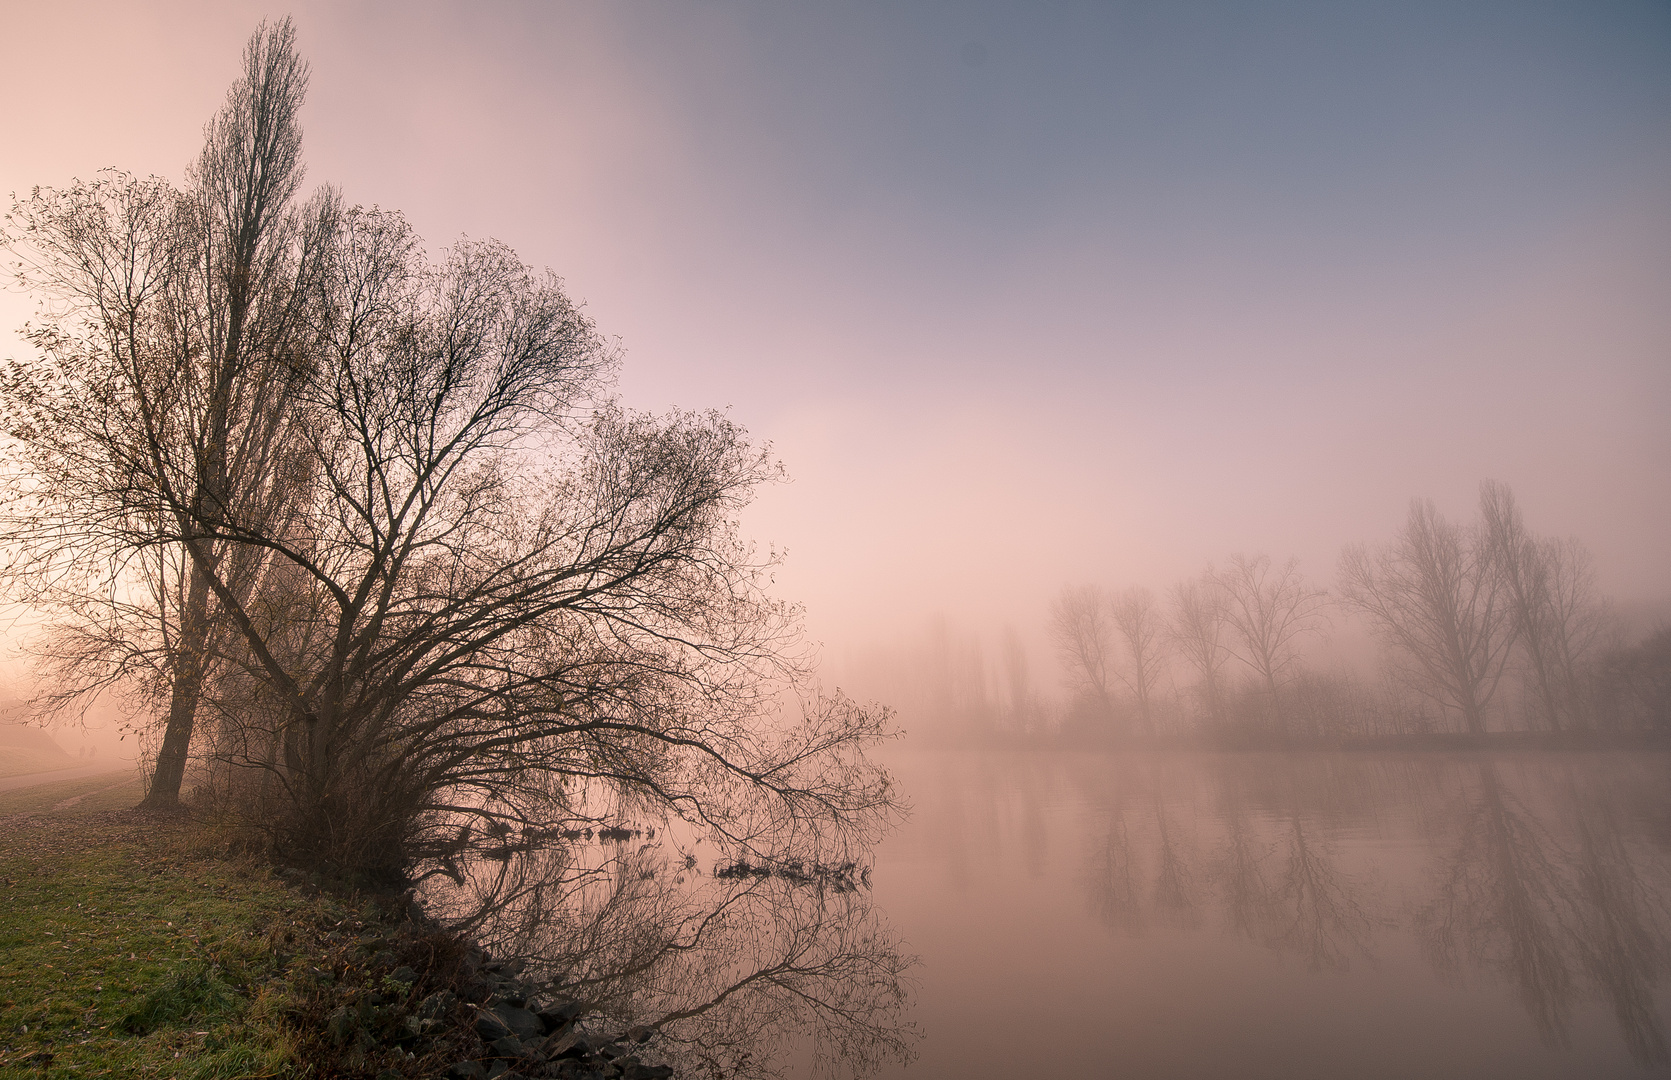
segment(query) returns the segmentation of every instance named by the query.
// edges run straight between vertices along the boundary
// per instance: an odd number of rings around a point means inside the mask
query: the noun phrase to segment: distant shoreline
[[[1352,736],[1299,736],[1279,737],[1255,733],[1239,734],[1106,738],[1063,736],[1036,737],[999,735],[984,739],[923,741],[914,750],[956,750],[979,749],[1071,751],[1270,752],[1434,752],[1525,751],[1567,753],[1596,752],[1671,752],[1671,732],[1513,732],[1469,733],[1453,732]]]

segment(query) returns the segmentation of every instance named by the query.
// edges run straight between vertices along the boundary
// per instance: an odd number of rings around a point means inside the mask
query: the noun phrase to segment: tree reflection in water
[[[650,1049],[686,1076],[757,1077],[775,1075],[789,1053],[810,1054],[819,1073],[865,1076],[891,1061],[907,1062],[913,1057],[917,1034],[902,1018],[912,987],[908,972],[914,963],[869,901],[865,873],[851,864],[828,868],[806,859],[718,874],[702,872],[691,858],[670,854],[671,845],[635,838],[628,843],[550,845],[464,868],[463,881],[434,892],[438,904],[458,913],[473,912],[474,930],[495,955],[528,958],[527,972],[556,999],[580,1001],[611,1034],[639,1024],[658,1033]]]
[[[1445,973],[1460,973],[1464,954],[1474,965],[1499,971],[1517,985],[1524,1006],[1543,1037],[1551,1043],[1563,1043],[1574,989],[1567,937],[1561,922],[1569,903],[1561,871],[1559,847],[1543,825],[1519,799],[1506,793],[1492,764],[1477,766],[1477,787],[1469,796],[1453,846],[1441,869],[1436,894],[1417,917],[1436,966]]]
[[[1312,969],[1348,969],[1352,953],[1371,956],[1368,946],[1369,919],[1353,895],[1354,882],[1338,870],[1336,853],[1328,843],[1307,838],[1300,816],[1291,817],[1286,868],[1271,906],[1277,929],[1269,940],[1273,946],[1292,950],[1304,956]]]
[[[1665,899],[1640,873],[1626,849],[1616,806],[1584,797],[1569,783],[1568,790],[1577,826],[1577,850],[1574,866],[1579,899],[1576,922],[1579,963],[1612,1007],[1625,1040],[1634,1058],[1646,1064],[1662,1065],[1667,1062],[1666,1035],[1654,1006],[1653,992],[1667,968]]]
[[[1154,918],[1175,926],[1182,911],[1218,919],[1233,936],[1301,957],[1314,970],[1346,970],[1356,958],[1373,963],[1376,928],[1417,934],[1435,971],[1446,980],[1501,979],[1514,987],[1527,1015],[1546,1043],[1563,1044],[1577,1003],[1597,1001],[1611,1009],[1630,1054],[1643,1066],[1665,1066],[1669,1060],[1664,1018],[1655,998],[1671,969],[1671,855],[1663,836],[1663,795],[1652,795],[1660,776],[1632,772],[1628,761],[1546,758],[1499,762],[1434,758],[1377,759],[1365,757],[1222,758],[1208,771],[1216,809],[1193,830],[1210,856],[1195,859],[1181,843],[1176,818],[1181,792],[1163,787],[1141,769],[1115,766],[1112,788],[1087,793],[1110,808],[1107,831],[1091,847],[1081,878],[1102,924],[1129,934],[1145,933]],[[1365,841],[1390,821],[1422,832],[1424,868],[1360,863],[1388,850]],[[1416,892],[1409,904],[1390,904],[1368,883],[1402,878]],[[1129,807],[1153,803],[1153,812],[1134,814]]]

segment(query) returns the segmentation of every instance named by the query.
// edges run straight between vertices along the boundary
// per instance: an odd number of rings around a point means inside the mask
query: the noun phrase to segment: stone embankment
[[[632,1027],[613,1037],[582,1027],[586,1008],[579,1002],[541,1002],[534,987],[521,980],[521,962],[482,962],[475,978],[465,987],[469,996],[477,999],[474,1027],[487,1053],[481,1058],[462,1059],[451,1067],[449,1075],[460,1080],[514,1080],[553,1077],[565,1080],[660,1080],[673,1074],[671,1066],[645,1063],[638,1056],[655,1035],[648,1027]]]
[[[524,961],[495,959],[479,945],[459,937],[423,912],[409,894],[394,901],[383,917],[354,922],[350,928],[363,931],[357,938],[338,930],[325,935],[328,951],[317,968],[318,996],[329,1001],[313,1013],[326,1052],[337,1056],[336,1074],[391,1080],[419,1073],[468,1080],[657,1080],[674,1075],[671,1067],[642,1059],[654,1050],[655,1030],[614,1024],[587,1003],[568,999],[524,975]],[[318,890],[317,876],[286,868],[278,873],[309,894]]]

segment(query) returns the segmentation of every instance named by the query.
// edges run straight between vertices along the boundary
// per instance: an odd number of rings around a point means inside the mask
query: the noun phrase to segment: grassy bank
[[[137,780],[119,774],[82,778],[0,793],[0,1077],[212,1077],[437,1075],[450,1047],[349,1044],[327,1038],[329,1013],[388,990],[368,956],[375,949],[387,966],[395,925],[376,906],[291,885],[258,862],[228,853],[209,833],[181,819],[140,815],[130,809],[141,797]]]

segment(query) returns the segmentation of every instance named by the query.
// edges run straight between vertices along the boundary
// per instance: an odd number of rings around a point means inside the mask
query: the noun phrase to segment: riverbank
[[[143,814],[131,809],[141,796],[137,778],[105,775],[51,782],[0,794],[0,1076],[228,1078],[297,1076],[377,1078],[469,1076],[562,1075],[666,1076],[666,1070],[639,1064],[626,1045],[586,1036],[576,1023],[579,1005],[540,1003],[509,969],[415,913],[403,897],[330,894],[297,870],[280,871],[229,850],[216,834],[181,815]],[[521,1025],[520,1032],[498,1030],[505,1019]]]

